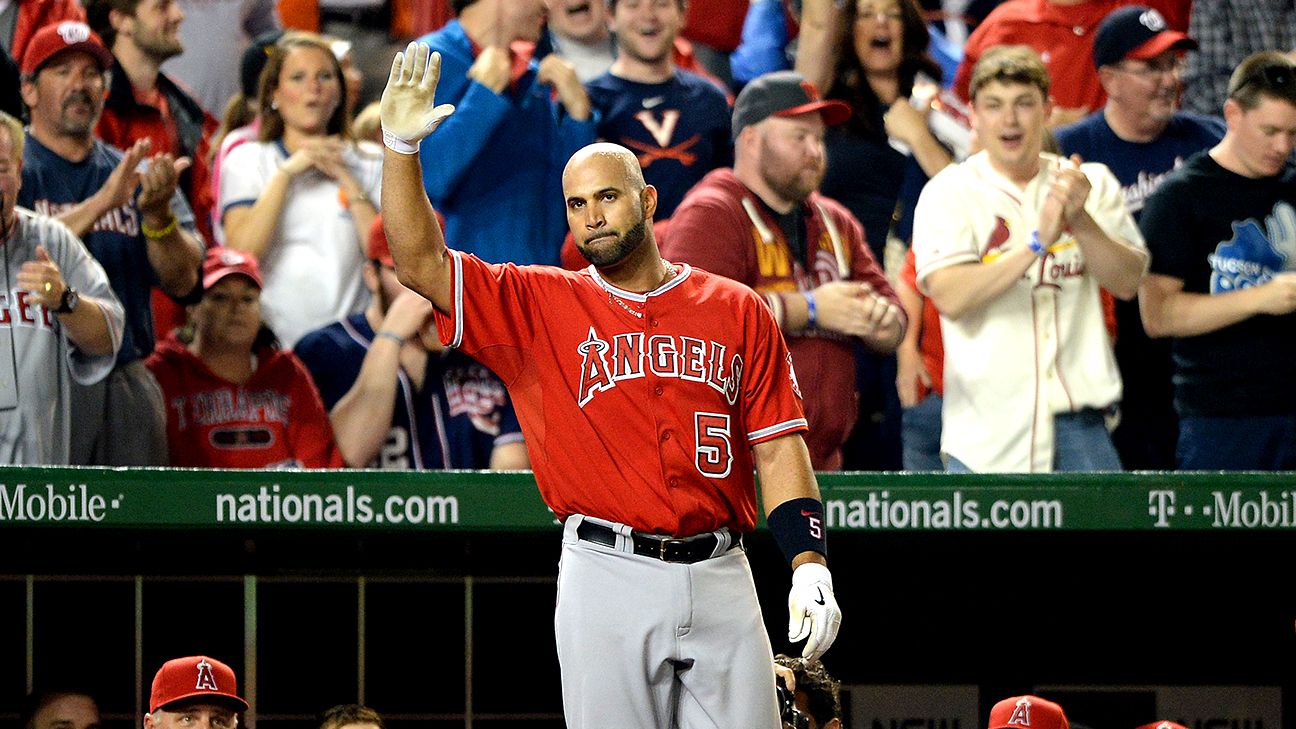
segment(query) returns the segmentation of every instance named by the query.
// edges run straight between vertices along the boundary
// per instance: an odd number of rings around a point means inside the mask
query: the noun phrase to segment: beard
[[[585,259],[598,268],[603,268],[615,265],[623,261],[632,253],[639,248],[646,238],[646,220],[642,219],[623,234],[617,235],[611,243],[602,244],[597,248],[592,247],[587,244],[578,245],[579,251]]]
[[[75,92],[66,99],[61,106],[58,127],[62,134],[77,136],[83,136],[91,133],[97,123],[102,110],[102,100],[97,100],[87,92]],[[84,119],[78,118],[69,113],[70,107],[78,103],[84,103],[91,109],[91,113]]]
[[[178,39],[170,39],[161,32],[147,34],[137,34],[134,38],[135,43],[143,53],[153,60],[161,62],[183,53],[183,47]]]

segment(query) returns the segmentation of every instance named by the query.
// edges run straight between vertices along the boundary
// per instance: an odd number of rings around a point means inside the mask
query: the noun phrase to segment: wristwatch
[[[64,314],[71,313],[78,307],[80,299],[79,294],[73,287],[67,286],[64,291],[59,306],[53,311],[57,314]]]

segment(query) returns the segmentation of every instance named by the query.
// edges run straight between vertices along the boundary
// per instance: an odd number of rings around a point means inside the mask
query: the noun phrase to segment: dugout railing
[[[33,686],[81,685],[97,693],[110,729],[138,726],[152,673],[164,658],[206,651],[233,664],[254,707],[246,723],[266,729],[307,729],[319,711],[335,703],[368,702],[401,727],[557,727],[562,725],[551,625],[559,530],[527,473],[0,468],[0,723],[16,721],[19,698]],[[1296,474],[1151,474],[996,476],[849,473],[819,475],[831,532],[830,557],[846,622],[827,664],[852,690],[851,716],[866,729],[975,729],[986,702],[1015,693],[1046,690],[1070,700],[1082,722],[1096,729],[1133,729],[1137,717],[1182,719],[1195,729],[1271,729],[1286,725],[1282,700],[1296,685],[1296,599],[1290,586],[1296,533]],[[766,532],[757,531],[748,546],[774,647],[783,651],[787,570]]]

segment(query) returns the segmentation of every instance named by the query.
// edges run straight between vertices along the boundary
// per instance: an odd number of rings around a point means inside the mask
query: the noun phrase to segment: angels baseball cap
[[[995,704],[990,711],[988,729],[1069,729],[1069,723],[1062,708],[1054,702],[1034,696],[1027,695],[1004,699]]]
[[[234,274],[241,274],[252,280],[258,288],[263,288],[263,280],[256,259],[250,254],[222,247],[215,247],[208,250],[203,266],[203,288],[208,290],[225,277]]]
[[[826,126],[840,124],[848,120],[852,113],[850,106],[843,102],[835,100],[823,100],[815,85],[796,72],[790,71],[780,71],[762,75],[745,86],[736,99],[732,119],[732,132],[735,140],[742,130],[771,116],[787,117],[815,111],[820,112]]]
[[[155,712],[177,702],[188,699],[197,699],[227,706],[241,712],[249,710],[249,704],[238,695],[234,671],[223,662],[206,656],[192,656],[170,660],[163,664],[153,679],[148,712]]]
[[[44,26],[33,35],[22,58],[21,65],[21,73],[25,75],[34,74],[55,57],[68,51],[81,51],[89,54],[97,61],[101,70],[108,70],[113,64],[113,56],[101,39],[86,23],[75,21],[64,21]]]
[[[1182,32],[1170,30],[1163,16],[1156,10],[1143,6],[1133,5],[1119,8],[1106,16],[1100,24],[1094,36],[1093,59],[1096,67],[1114,64],[1126,58],[1141,60],[1150,59],[1172,49],[1192,50],[1198,48],[1197,42]]]

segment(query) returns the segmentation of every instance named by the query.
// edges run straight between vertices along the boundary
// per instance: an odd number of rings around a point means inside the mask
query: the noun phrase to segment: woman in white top
[[[224,162],[221,183],[222,219],[227,246],[253,254],[261,261],[265,279],[262,301],[264,318],[286,346],[292,346],[304,333],[364,309],[368,294],[362,280],[365,235],[377,211],[381,174],[381,153],[375,144],[354,142],[351,136],[342,69],[330,46],[317,35],[302,33],[287,34],[273,49],[261,77],[258,105],[262,122],[258,140],[236,147]]]

